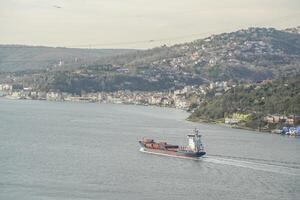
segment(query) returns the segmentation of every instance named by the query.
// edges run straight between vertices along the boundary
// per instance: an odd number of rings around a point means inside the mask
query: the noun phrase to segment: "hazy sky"
[[[0,44],[20,44],[76,47],[111,48],[148,48],[159,45],[179,43],[205,37],[215,33],[234,31],[238,29],[256,26],[261,26],[280,28],[292,27],[300,25],[300,0],[0,0]]]

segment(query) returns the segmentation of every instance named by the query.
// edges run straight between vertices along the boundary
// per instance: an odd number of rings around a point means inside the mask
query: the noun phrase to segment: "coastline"
[[[81,100],[77,101],[67,100],[54,100],[40,99],[36,99],[16,98],[12,98],[9,96],[0,96],[0,98],[6,99],[9,100],[20,100],[39,101],[58,102],[66,102],[85,103],[105,104],[112,104],[127,105],[146,106],[156,107],[163,108],[172,108],[178,110],[183,111],[189,114],[190,116],[184,119],[187,121],[197,123],[215,124],[229,128],[245,130],[258,132],[262,133],[266,133],[273,134],[281,135],[282,134],[272,132],[272,130],[261,130],[249,127],[242,126],[238,125],[230,125],[226,124],[220,120],[215,120],[201,119],[199,118],[195,119],[191,119],[190,117],[192,112],[188,111],[187,109],[177,108],[175,106],[157,105],[152,105],[140,103],[131,103],[125,102],[127,103],[117,102],[109,102],[91,101]]]
[[[257,129],[249,127],[238,125],[231,125],[223,123],[221,120],[216,120],[200,119],[201,118],[196,119],[192,119],[188,117],[186,120],[192,122],[199,123],[216,124],[225,127],[235,129],[239,129],[244,130],[253,131],[261,133],[275,134],[278,135],[283,135],[285,134],[277,133],[272,130]],[[294,135],[293,137],[299,137],[298,135]],[[286,135],[289,136],[293,136],[291,135]]]

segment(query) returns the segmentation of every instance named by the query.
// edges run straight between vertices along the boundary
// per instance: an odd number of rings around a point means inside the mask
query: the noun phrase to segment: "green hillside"
[[[199,105],[199,107],[190,115],[189,120],[196,121],[202,120],[207,121],[223,121],[225,117],[231,116],[235,113],[240,113],[245,115],[249,115],[248,122],[246,122],[246,126],[253,128],[258,128],[263,116],[271,114],[280,115],[300,115],[300,81],[299,77],[289,77],[284,79],[257,84],[249,85],[241,85],[231,89],[221,96],[207,99]]]

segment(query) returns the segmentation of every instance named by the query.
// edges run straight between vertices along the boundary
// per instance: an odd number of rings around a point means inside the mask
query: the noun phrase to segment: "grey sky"
[[[0,44],[20,44],[77,47],[82,47],[113,48],[148,48],[164,44],[174,44],[205,37],[211,34],[232,31],[243,28],[258,26],[281,28],[292,27],[300,25],[300,0],[295,0],[0,0]]]

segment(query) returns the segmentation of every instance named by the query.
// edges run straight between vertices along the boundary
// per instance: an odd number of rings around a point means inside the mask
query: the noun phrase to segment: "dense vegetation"
[[[163,71],[161,71],[159,76],[154,77],[150,74],[145,74],[143,75],[130,73],[122,68],[117,68],[110,65],[97,65],[93,65],[86,67],[82,67],[76,70],[68,70],[50,71],[42,73],[37,73],[32,76],[28,74],[21,79],[23,85],[27,87],[30,86],[39,91],[51,91],[66,92],[76,94],[80,94],[82,91],[87,92],[110,91],[124,90],[139,91],[154,91],[167,90],[171,88],[180,87],[184,85],[189,85],[202,84],[203,82],[201,78],[197,76],[192,76],[185,74],[179,74],[171,76]]]
[[[190,119],[195,121],[200,120],[214,121],[223,120],[225,117],[230,116],[234,113],[239,112],[237,113],[249,114],[250,118],[246,125],[252,128],[257,128],[263,116],[270,114],[288,115],[293,114],[300,115],[300,81],[299,77],[290,77],[288,78],[259,84],[247,85],[241,85],[231,89],[221,96],[207,99],[206,101],[203,101],[190,117]]]

